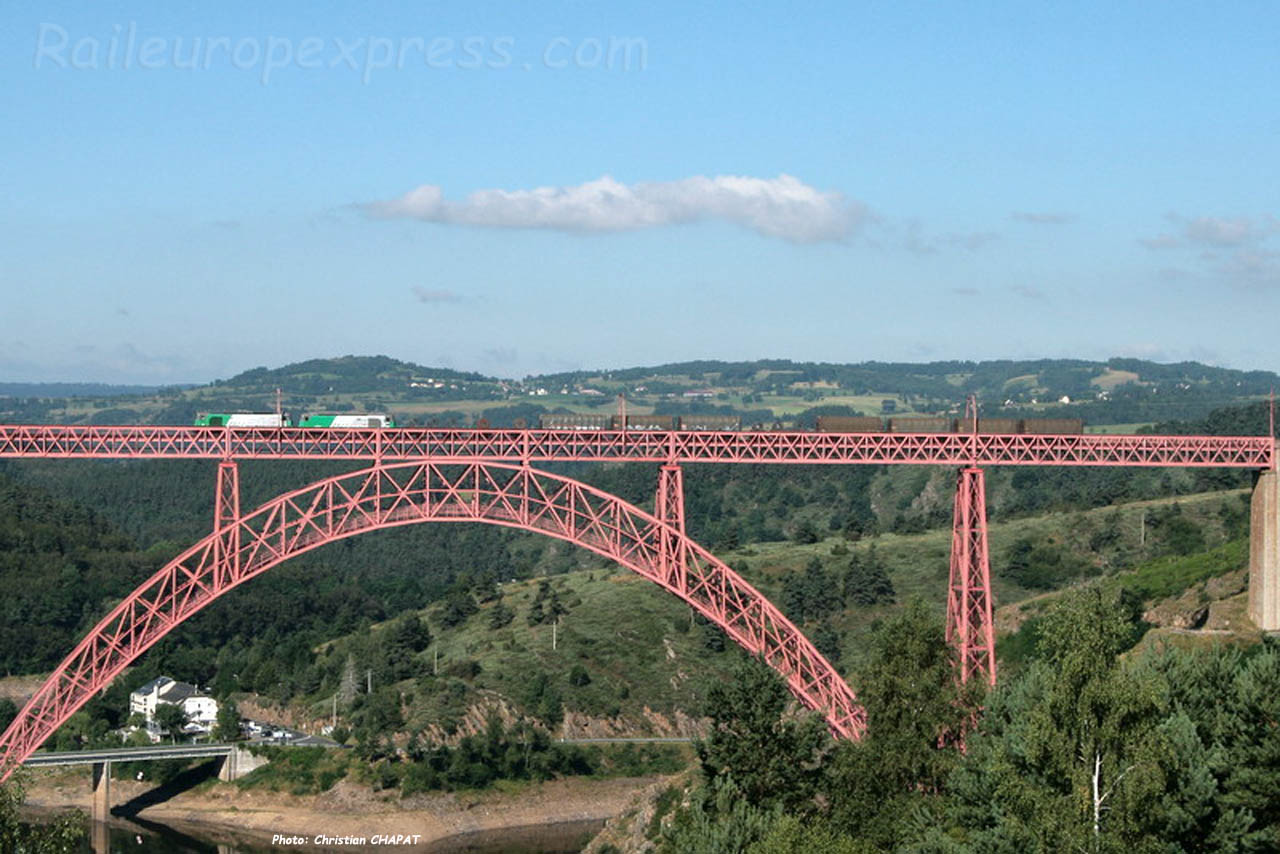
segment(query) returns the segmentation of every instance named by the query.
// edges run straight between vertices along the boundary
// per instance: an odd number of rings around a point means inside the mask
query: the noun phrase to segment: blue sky
[[[880,4],[358,3],[281,3],[6,3],[0,18],[0,288],[0,378],[13,381],[197,382],[313,357],[374,353],[503,376],[705,358],[848,361],[1131,356],[1280,370],[1280,85],[1280,8],[1273,3],[884,3]]]

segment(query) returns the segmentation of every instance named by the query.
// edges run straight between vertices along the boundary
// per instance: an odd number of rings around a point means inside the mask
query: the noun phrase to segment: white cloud
[[[1280,285],[1280,253],[1260,250],[1244,249],[1234,253],[1222,264],[1222,272],[1244,287],[1269,289]]]
[[[428,289],[421,286],[413,286],[411,290],[417,300],[420,302],[428,304],[437,303],[453,303],[460,302],[462,298],[460,295],[452,291],[441,289]]]
[[[1276,229],[1274,221],[1265,220],[1257,224],[1246,218],[1199,217],[1185,221],[1184,234],[1188,241],[1198,244],[1223,247],[1234,247],[1252,243],[1268,235]]]
[[[447,200],[440,186],[425,184],[396,199],[362,205],[367,214],[381,218],[414,218],[426,221],[482,227],[544,229],[571,232],[616,232],[716,219],[738,224],[762,234],[800,244],[846,239],[868,216],[866,208],[836,192],[818,190],[785,173],[771,180],[744,176],[696,176],[675,181],[623,184],[608,176],[574,186],[514,190],[488,189],[475,191],[461,201]]]
[[[1245,217],[1219,217],[1205,216],[1190,218],[1171,213],[1167,218],[1176,228],[1175,233],[1166,233],[1153,238],[1144,238],[1138,242],[1150,249],[1163,249],[1187,247],[1201,247],[1234,248],[1256,244],[1280,232],[1280,222],[1269,216],[1253,219]]]
[[[1204,216],[1191,218],[1171,213],[1167,218],[1176,227],[1176,231],[1138,241],[1145,247],[1156,250],[1179,249],[1196,249],[1202,275],[1215,279],[1224,280],[1235,287],[1250,290],[1269,290],[1280,286],[1280,254],[1269,248],[1274,237],[1280,234],[1280,219],[1270,215],[1253,218],[1243,217],[1216,217]],[[1191,276],[1182,270],[1182,278]]]

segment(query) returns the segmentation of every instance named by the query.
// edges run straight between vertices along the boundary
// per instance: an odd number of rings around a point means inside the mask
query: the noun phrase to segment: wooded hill
[[[1264,398],[1277,383],[1276,373],[1216,368],[1193,362],[1166,364],[1120,358],[1099,362],[1076,360],[839,364],[765,360],[745,362],[697,361],[645,367],[583,371],[510,379],[413,364],[380,355],[309,360],[273,369],[260,367],[205,385],[155,389],[47,384],[0,384],[0,421],[114,424],[137,423],[190,424],[199,411],[273,411],[279,388],[286,412],[390,412],[404,425],[470,426],[482,417],[495,426],[511,426],[518,418],[532,424],[542,412],[613,411],[617,394],[626,394],[630,411],[648,414],[739,413],[746,422],[811,427],[814,414],[959,413],[968,395],[976,395],[988,416],[1082,418],[1090,425],[1136,425],[1205,417],[1213,408]]]

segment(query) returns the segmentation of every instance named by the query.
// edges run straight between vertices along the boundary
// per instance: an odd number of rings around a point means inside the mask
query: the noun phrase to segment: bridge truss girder
[[[323,480],[277,497],[244,516],[239,513],[234,462],[220,464],[214,531],[153,575],[100,621],[46,680],[0,738],[0,782],[96,692],[105,688],[125,667],[180,624],[230,590],[290,558],[335,541],[369,531],[424,522],[482,522],[546,534],[579,545],[637,572],[680,598],[725,631],[728,637],[778,671],[800,703],[823,714],[834,736],[857,739],[865,729],[865,714],[851,688],[794,624],[753,587],[683,532],[683,484],[678,466],[668,465],[661,470],[656,516],[576,480],[519,465],[442,460],[387,463]]]

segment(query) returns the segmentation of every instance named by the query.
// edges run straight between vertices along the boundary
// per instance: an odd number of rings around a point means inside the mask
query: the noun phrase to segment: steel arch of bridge
[[[679,468],[667,467],[661,477],[655,515],[578,481],[521,465],[420,460],[381,465],[325,479],[275,498],[245,516],[238,512],[236,464],[223,461],[218,472],[218,505],[213,532],[157,572],[111,611],[54,671],[0,738],[0,782],[68,718],[148,648],[222,594],[290,558],[335,541],[374,530],[425,522],[482,522],[545,534],[579,545],[623,565],[685,600],[749,652],[760,656],[784,677],[791,692],[806,706],[821,712],[836,737],[857,738],[865,729],[865,716],[851,688],[792,622],[740,576],[683,533]]]

